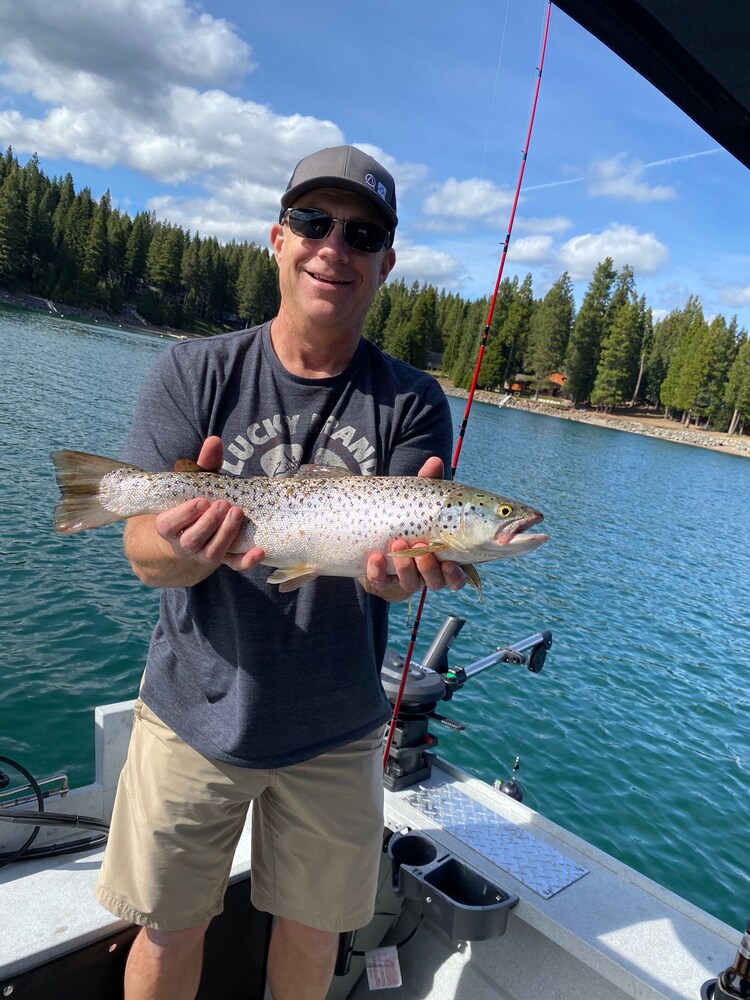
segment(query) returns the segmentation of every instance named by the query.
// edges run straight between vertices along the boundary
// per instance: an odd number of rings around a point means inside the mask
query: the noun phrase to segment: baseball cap
[[[354,146],[339,146],[322,149],[302,159],[296,166],[281,200],[282,213],[293,204],[296,199],[308,191],[318,188],[338,188],[354,192],[369,200],[383,213],[392,229],[397,225],[395,182],[391,174],[375,159]]]

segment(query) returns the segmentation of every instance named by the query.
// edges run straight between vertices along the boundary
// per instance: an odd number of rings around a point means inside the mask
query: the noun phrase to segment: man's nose
[[[328,234],[323,240],[321,249],[331,250],[338,257],[342,259],[349,259],[350,248],[344,236],[344,221],[335,220]]]

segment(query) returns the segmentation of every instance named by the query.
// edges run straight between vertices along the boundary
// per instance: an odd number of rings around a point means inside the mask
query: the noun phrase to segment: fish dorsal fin
[[[300,466],[293,474],[292,478],[304,478],[329,479],[349,477],[356,474],[345,468],[336,466],[329,466],[317,464],[306,464]]]
[[[174,464],[173,471],[179,473],[200,473],[208,471],[202,468],[193,459],[179,459]]]

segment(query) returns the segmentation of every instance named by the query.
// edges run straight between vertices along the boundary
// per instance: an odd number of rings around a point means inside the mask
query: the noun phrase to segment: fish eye
[[[510,517],[513,513],[513,507],[508,504],[502,504],[498,506],[497,512],[500,516],[505,518]]]

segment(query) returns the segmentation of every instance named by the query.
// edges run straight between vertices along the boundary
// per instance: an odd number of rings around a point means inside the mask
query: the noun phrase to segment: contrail
[[[526,191],[532,191],[578,183],[579,183],[588,179],[586,176],[565,180],[536,185],[530,185],[526,187]]]
[[[716,147],[711,149],[682,155],[642,164],[642,169],[672,164],[696,158],[714,154],[722,151],[722,147]],[[526,187],[526,191],[532,191],[567,185],[583,182],[591,178],[587,176],[579,177],[536,185]]]
[[[722,147],[716,147],[708,150],[698,152],[651,162],[643,165],[646,168],[670,164],[717,153],[722,151]]]

